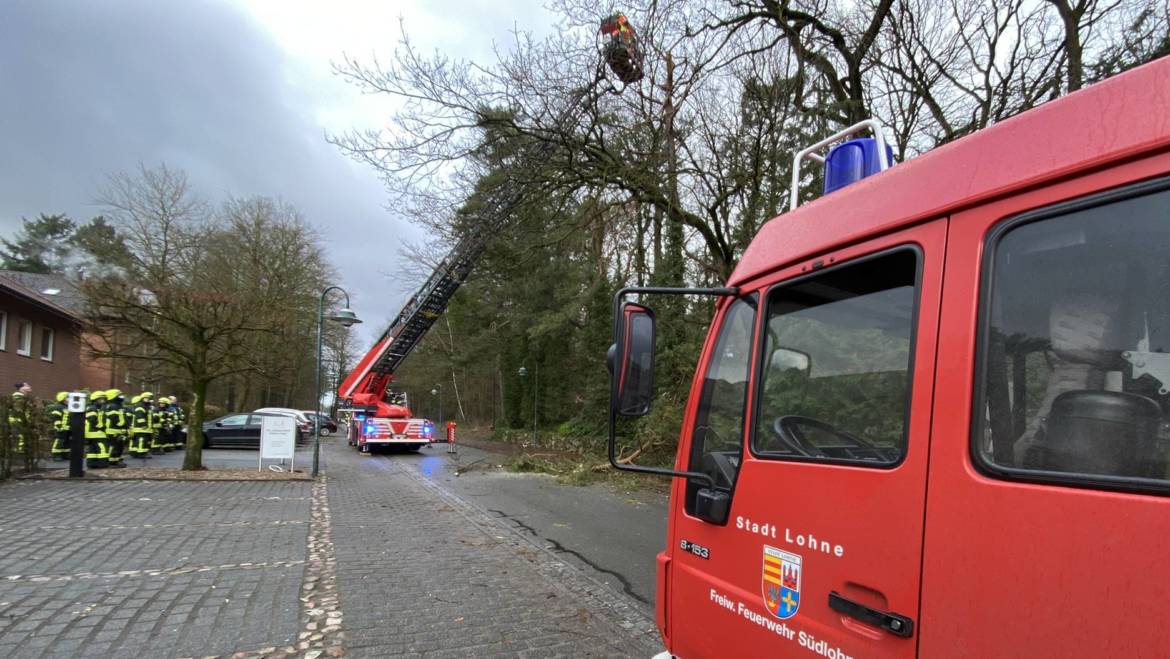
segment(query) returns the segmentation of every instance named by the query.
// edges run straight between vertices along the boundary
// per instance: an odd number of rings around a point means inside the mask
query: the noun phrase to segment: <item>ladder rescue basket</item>
[[[606,38],[603,48],[603,54],[609,67],[623,83],[630,84],[640,80],[644,75],[644,59],[637,42],[637,38],[633,28],[628,19],[622,13],[616,13],[604,19],[601,24],[600,33]]]

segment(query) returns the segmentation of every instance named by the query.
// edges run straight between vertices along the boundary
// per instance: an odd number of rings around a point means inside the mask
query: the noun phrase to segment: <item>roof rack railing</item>
[[[877,152],[880,165],[879,171],[883,171],[889,168],[891,164],[888,158],[886,141],[884,135],[884,128],[879,120],[871,118],[852,125],[796,153],[793,160],[792,175],[790,193],[790,211],[796,209],[799,204],[799,183],[802,162],[806,159],[811,159],[823,165],[826,159],[817,152],[845,138],[868,129],[872,132],[877,143]]]

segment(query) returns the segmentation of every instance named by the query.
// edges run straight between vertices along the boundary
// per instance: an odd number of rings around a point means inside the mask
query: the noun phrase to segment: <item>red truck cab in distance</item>
[[[395,337],[391,333],[393,326],[367,353],[339,386],[338,397],[345,403],[339,411],[349,414],[347,430],[348,443],[365,453],[377,448],[405,447],[409,450],[418,450],[434,441],[434,424],[427,419],[413,417],[406,393],[390,389],[394,372],[380,365],[379,360],[383,359],[391,348]]]
[[[1162,59],[1076,92],[825,195],[767,223],[753,240],[725,288],[700,291],[719,300],[685,410],[672,487],[666,550],[658,556],[657,621],[668,655],[680,657],[832,657],[1165,656],[1170,653],[1170,628],[1160,620],[1167,605],[1170,564],[1163,553],[1170,534],[1170,103],[1170,59]],[[637,290],[637,305],[616,298],[611,416],[645,414],[653,378],[654,290]]]
[[[357,404],[343,409],[344,413],[351,414],[347,430],[348,443],[365,453],[380,449],[405,448],[409,450],[417,450],[434,442],[434,425],[429,419],[413,417],[406,394],[389,391],[379,398],[369,394],[355,394],[354,399]]]

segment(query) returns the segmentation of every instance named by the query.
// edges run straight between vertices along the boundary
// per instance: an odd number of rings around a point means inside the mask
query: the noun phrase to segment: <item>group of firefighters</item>
[[[124,458],[128,455],[133,458],[148,459],[154,454],[160,454],[182,448],[186,445],[183,430],[185,416],[175,397],[160,396],[156,399],[152,392],[143,392],[127,400],[119,389],[93,391],[89,396],[84,420],[85,460],[88,468],[125,467]],[[70,416],[66,403],[69,392],[58,392],[55,403],[49,410],[55,431],[51,452],[54,460],[68,460],[70,452]]]

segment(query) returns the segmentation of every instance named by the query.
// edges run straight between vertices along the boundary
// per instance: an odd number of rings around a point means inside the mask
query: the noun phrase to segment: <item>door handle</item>
[[[904,637],[910,637],[913,633],[914,623],[912,619],[896,613],[880,611],[850,600],[832,590],[828,596],[829,606],[832,610],[854,618],[860,621],[880,628],[897,636]]]

